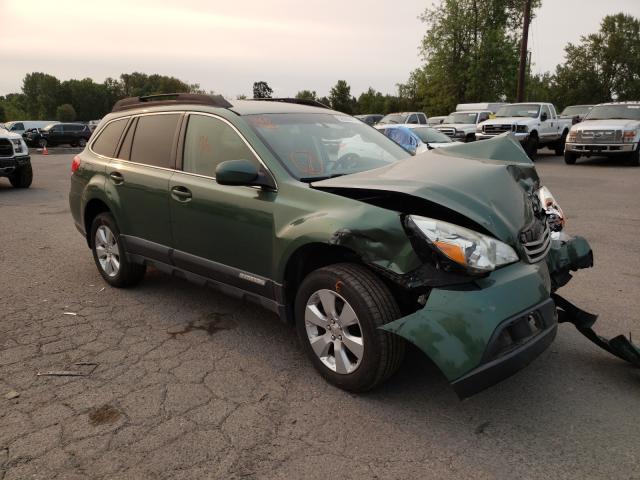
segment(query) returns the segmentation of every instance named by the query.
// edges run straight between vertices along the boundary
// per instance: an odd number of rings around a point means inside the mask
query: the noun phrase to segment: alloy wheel
[[[349,303],[339,293],[326,289],[322,289],[313,293],[308,299],[305,310],[305,325],[307,336],[313,351],[323,364],[332,371],[341,374],[351,374],[360,366],[364,350],[364,340],[361,325],[355,312]]]
[[[120,254],[118,245],[115,236],[109,227],[105,225],[102,225],[97,228],[94,241],[96,254],[101,267],[106,274],[110,277],[115,277],[118,273],[120,269]]]

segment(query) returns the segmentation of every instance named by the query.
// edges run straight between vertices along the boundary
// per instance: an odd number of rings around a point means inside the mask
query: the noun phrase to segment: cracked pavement
[[[119,479],[354,478],[640,478],[640,372],[595,347],[568,325],[561,326],[555,343],[523,372],[461,403],[435,368],[416,351],[410,351],[399,373],[379,389],[366,395],[352,395],[330,386],[317,375],[298,347],[294,330],[267,311],[152,270],[138,287],[126,290],[111,289],[101,280],[86,244],[73,225],[67,202],[71,155],[33,156],[34,184],[30,190],[13,190],[6,179],[0,179],[0,480],[65,478]],[[631,332],[638,338],[640,258],[638,254],[640,223],[639,169],[595,158],[569,168],[560,157],[542,155],[536,166],[568,216],[568,231],[586,236],[595,250],[595,268],[579,272],[562,293],[581,307],[601,314],[595,329],[604,336]],[[85,376],[36,376],[38,372],[73,370]]]

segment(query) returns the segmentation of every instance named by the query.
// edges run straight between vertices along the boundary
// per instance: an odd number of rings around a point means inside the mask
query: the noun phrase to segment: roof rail
[[[129,97],[117,101],[112,108],[112,112],[115,112],[148,106],[159,106],[172,105],[189,104],[204,105],[224,108],[228,108],[233,105],[220,95],[195,94],[189,93],[170,93],[135,97]]]
[[[316,100],[307,99],[289,98],[254,98],[252,99],[248,99],[246,100],[259,101],[273,101],[277,102],[297,104],[310,106],[328,109],[332,108]]]

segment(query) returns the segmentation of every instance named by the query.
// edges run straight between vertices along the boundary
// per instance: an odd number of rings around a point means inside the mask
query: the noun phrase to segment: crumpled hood
[[[605,119],[603,120],[585,120],[574,127],[575,130],[590,130],[613,129],[626,129],[624,128],[632,129],[636,128],[640,122],[636,120],[616,119]]]
[[[509,134],[504,134],[490,140],[456,145],[445,149],[435,149],[380,168],[312,183],[312,188],[329,190],[340,195],[339,189],[358,189],[397,192],[414,196],[445,207],[465,216],[485,228],[499,239],[512,245],[516,243],[518,233],[533,221],[534,217],[530,196],[539,185],[539,179],[536,170],[517,141]]]

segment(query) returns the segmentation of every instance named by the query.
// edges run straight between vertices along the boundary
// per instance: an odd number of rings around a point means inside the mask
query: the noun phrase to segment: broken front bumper
[[[520,370],[546,349],[555,337],[557,326],[556,307],[550,295],[557,285],[566,283],[566,272],[591,265],[592,251],[584,239],[577,237],[554,245],[546,262],[531,264],[521,262],[496,270],[488,277],[475,281],[473,285],[455,288],[435,288],[430,292],[426,305],[420,310],[383,326],[384,330],[401,336],[421,349],[440,369],[461,398],[472,395]],[[559,273],[563,274],[562,280],[555,280]]]

